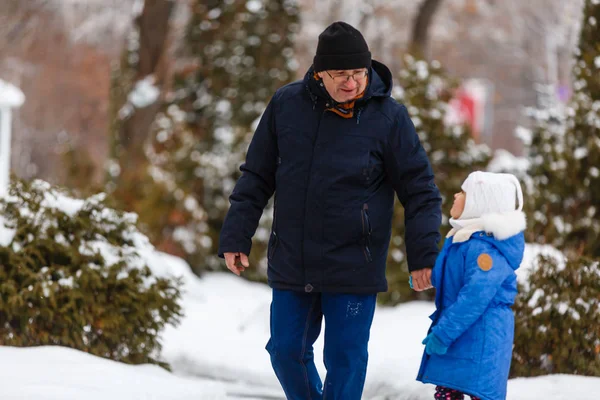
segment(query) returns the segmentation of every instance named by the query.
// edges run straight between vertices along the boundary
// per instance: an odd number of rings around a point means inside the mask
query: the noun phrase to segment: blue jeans
[[[272,366],[288,400],[360,400],[365,382],[368,357],[367,347],[376,303],[376,294],[365,295],[322,293],[306,293],[274,289],[271,307],[271,317],[270,321],[271,337],[266,347],[271,357]],[[324,316],[326,322],[324,348],[324,363],[327,370],[324,389],[314,363],[313,346],[321,331],[321,323]]]

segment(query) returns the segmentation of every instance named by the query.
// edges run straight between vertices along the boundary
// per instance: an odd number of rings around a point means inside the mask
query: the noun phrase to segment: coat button
[[[305,287],[305,292],[309,293],[312,292],[313,288],[314,287],[310,284],[307,284]]]
[[[326,107],[330,107],[330,103],[326,103]]]

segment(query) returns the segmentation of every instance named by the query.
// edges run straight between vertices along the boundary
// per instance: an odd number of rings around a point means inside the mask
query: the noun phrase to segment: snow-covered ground
[[[158,276],[174,275],[182,277],[184,282],[182,304],[185,315],[180,326],[167,328],[163,334],[163,358],[173,367],[173,374],[152,365],[132,366],[99,358],[76,350],[58,347],[19,348],[0,346],[0,399],[73,400],[78,399],[107,400],[263,399],[285,399],[271,368],[268,355],[264,348],[269,336],[269,318],[270,290],[266,285],[248,282],[229,273],[209,273],[198,279],[183,260],[154,250],[146,238],[139,234],[135,239],[141,257]],[[426,333],[433,304],[428,302],[413,302],[393,307],[379,307],[375,313],[369,350],[370,361],[363,399],[375,400],[429,400],[433,398],[433,386],[415,382],[423,348],[421,341]],[[600,378],[560,375],[510,380],[508,390],[508,400],[580,400],[593,399],[600,390]],[[529,245],[526,251],[523,268],[518,275],[522,282],[534,264],[535,255],[541,252],[561,258],[561,254],[550,247]],[[72,215],[83,203],[59,196],[44,203],[49,207],[57,207]],[[315,343],[315,356],[319,371],[323,377],[325,372],[322,362],[323,336]],[[13,229],[0,229],[0,245],[9,245],[14,235]],[[111,259],[110,246],[99,246],[107,260]],[[4,224],[0,216],[0,228]]]
[[[153,264],[164,272],[170,268],[187,276],[184,303],[186,315],[180,327],[167,329],[164,335],[164,356],[174,369],[172,374],[156,366],[132,366],[103,359],[71,349],[55,347],[22,348],[0,347],[0,399],[68,400],[85,399],[95,400],[246,399],[285,399],[272,372],[264,346],[268,338],[268,315],[270,292],[264,285],[247,282],[231,274],[212,273],[199,280],[191,274],[182,260],[156,252]],[[391,308],[379,308],[374,319],[370,348],[370,361],[364,399],[379,400],[429,400],[433,398],[433,387],[414,381],[422,351],[420,343],[428,325],[428,315],[434,310],[430,303],[414,302]],[[560,375],[509,381],[508,400],[590,400],[600,389],[600,378]],[[322,339],[314,346],[320,373],[326,372],[322,366]]]
[[[30,348],[0,347],[0,374],[2,378],[0,388],[0,398],[10,400],[123,400],[127,399],[138,400],[218,400],[227,398],[225,388],[220,383],[187,378],[174,375],[157,366],[149,365],[133,366],[93,356],[84,352],[62,347],[47,346]]]
[[[230,382],[223,385],[230,398],[285,399],[270,366],[268,354],[264,349],[269,335],[269,312],[270,290],[262,284],[249,283],[231,274],[212,273],[199,280],[195,279],[190,287],[194,291],[185,296],[184,305],[187,314],[179,328],[169,328],[165,333],[164,357],[171,363],[175,373]],[[369,349],[370,359],[365,390],[363,398],[375,400],[433,400],[434,388],[415,381],[423,349],[421,343],[429,324],[428,316],[433,310],[433,304],[426,302],[412,302],[394,307],[379,307],[375,315]],[[563,375],[551,375],[546,377],[510,380],[508,390],[508,400],[570,399],[584,400],[592,398],[590,394],[600,391],[600,378],[593,378]],[[315,355],[318,368],[323,377],[325,372],[322,362],[322,335],[315,344]],[[547,253],[547,249],[531,248],[527,254],[532,257],[537,249]]]

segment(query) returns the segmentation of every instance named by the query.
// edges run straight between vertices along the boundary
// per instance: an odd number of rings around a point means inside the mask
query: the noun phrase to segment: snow
[[[584,158],[587,157],[588,153],[588,149],[583,147],[582,147],[575,149],[574,155],[575,159],[579,160]]]
[[[263,7],[263,5],[261,1],[257,0],[249,0],[246,4],[246,6],[247,10],[253,13],[258,13]]]
[[[507,150],[499,149],[495,151],[493,159],[488,163],[487,170],[490,172],[500,173],[504,172],[515,173],[519,175],[526,173],[530,166],[530,162],[527,158],[515,156]]]
[[[0,349],[0,373],[3,378],[0,388],[0,397],[7,400],[28,399],[51,400],[104,400],[108,399],[115,400],[123,399],[140,400],[179,400],[222,399],[226,398],[224,388],[218,383],[186,378],[172,374],[157,366],[144,365],[133,366],[93,356],[84,352],[66,348],[50,346],[29,348],[19,348],[3,346]]]
[[[157,251],[142,234],[132,232],[132,238],[140,258],[134,265],[147,264],[157,277],[180,277],[183,283],[181,302],[185,316],[178,327],[168,326],[161,335],[163,346],[162,358],[172,366],[173,374],[152,365],[130,366],[71,349],[49,346],[30,348],[0,347],[0,375],[4,378],[0,390],[0,399],[72,400],[83,398],[94,400],[165,399],[286,399],[271,368],[268,354],[264,348],[269,337],[269,311],[271,292],[266,285],[247,281],[228,273],[205,273],[201,279],[195,276],[186,262],[179,258]],[[374,318],[369,349],[369,366],[363,399],[375,400],[430,400],[435,387],[415,381],[423,349],[421,341],[426,334],[434,307],[431,302],[416,301],[393,307],[378,307]],[[536,378],[509,380],[508,400],[566,399],[585,399],[600,390],[600,378],[563,375],[552,375]],[[524,261],[518,273],[519,281],[525,282],[529,271],[535,268],[536,255],[542,253],[564,260],[561,253],[552,247],[529,244],[526,248]],[[53,206],[73,212],[79,204],[66,197],[54,197]],[[315,344],[315,359],[319,373],[325,375],[322,356],[323,340],[322,334]],[[8,243],[13,234],[0,220],[0,243]],[[113,250],[106,245],[95,248],[111,259]]]
[[[593,398],[593,394],[599,389],[599,384],[600,378],[578,376],[566,375],[551,375],[547,376],[534,378],[518,378],[510,381],[508,391],[508,400],[514,399],[525,400],[538,400],[542,399],[549,400],[585,400]]]
[[[428,64],[424,61],[418,61],[416,64],[417,74],[418,78],[422,80],[426,80],[429,76]]]
[[[153,75],[149,75],[144,78],[136,82],[134,89],[130,92],[128,98],[129,102],[137,108],[144,108],[154,103],[158,98],[160,94],[160,91],[154,84],[155,79]]]
[[[222,13],[221,9],[217,8],[214,8],[208,12],[207,17],[209,19],[217,19]]]
[[[230,274],[212,273],[199,280],[195,278],[185,283],[195,285],[193,292],[203,293],[201,297],[183,299],[186,316],[178,328],[167,327],[164,335],[165,345],[162,355],[170,362],[176,373],[228,381],[236,381],[249,387],[260,387],[270,393],[279,387],[270,365],[268,354],[264,349],[269,337],[269,317],[270,289],[264,285],[244,281]],[[433,304],[426,302],[413,302],[393,307],[378,307],[373,324],[369,352],[370,361],[365,390],[365,399],[429,399],[433,397],[433,389],[415,381],[422,353],[421,341],[425,335],[430,322],[428,317],[434,310]],[[524,261],[517,272],[520,283],[526,283],[527,273],[534,268],[537,255],[544,254],[563,260],[562,254],[551,246],[533,245],[526,246]],[[322,362],[323,336],[315,344],[315,362],[322,377],[326,374]],[[531,384],[530,395],[509,397],[509,399],[534,399],[537,388],[545,385],[545,379],[537,379]],[[547,398],[568,398],[569,388],[567,386],[557,392],[559,397]],[[558,379],[553,376],[546,378],[553,382],[569,381],[570,376]],[[210,346],[197,346],[199,342],[210,343]],[[179,270],[185,270],[185,263],[180,263]],[[594,384],[600,387],[600,379],[595,379]]]
[[[520,139],[521,139],[523,143],[527,146],[531,145],[532,141],[533,134],[531,130],[521,126],[517,126],[515,129],[515,136]]]
[[[55,192],[44,192],[44,199],[41,204],[43,207],[50,208],[58,209],[70,216],[74,215],[84,206],[84,201],[79,199],[74,199],[63,194]]]
[[[0,246],[4,247],[9,245],[13,238],[16,233],[16,229],[12,228],[9,228],[5,226],[5,221],[4,217],[0,214]]]
[[[183,299],[186,316],[178,328],[168,328],[164,335],[165,343],[163,355],[171,364],[176,374],[214,379],[234,383],[224,384],[231,395],[281,399],[285,398],[271,369],[268,354],[264,349],[269,336],[269,317],[270,289],[264,285],[245,281],[230,274],[220,273],[211,273],[200,279],[194,278],[185,284],[194,285],[194,289]],[[365,399],[426,400],[433,398],[433,387],[415,381],[422,353],[421,341],[425,335],[430,322],[428,316],[434,309],[433,303],[425,302],[412,302],[394,307],[378,307],[374,318],[369,350],[370,361],[364,395]],[[562,375],[552,375],[546,377],[510,380],[508,390],[508,400],[561,399],[585,399],[591,391],[600,389],[600,378],[590,378]],[[322,377],[326,374],[322,362],[323,335],[315,342],[315,361]],[[543,252],[550,253],[550,249],[543,247],[529,248],[527,262],[532,259],[535,253]],[[178,269],[185,269],[185,263],[178,261]],[[190,293],[196,294],[194,299],[187,297]],[[546,397],[538,397],[543,392]]]
[[[566,257],[557,249],[550,245],[530,244],[526,244],[523,260],[520,267],[516,272],[518,281],[526,287],[527,287],[528,278],[532,271],[539,267],[537,260],[540,255],[556,260],[559,270],[564,268],[566,264]]]
[[[25,97],[21,90],[15,86],[7,82],[0,80],[0,108],[4,107],[13,108],[19,107],[25,102]]]

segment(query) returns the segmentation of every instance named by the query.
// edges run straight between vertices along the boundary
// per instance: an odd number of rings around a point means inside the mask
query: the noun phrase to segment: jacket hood
[[[367,90],[367,97],[390,97],[393,85],[392,74],[388,67],[382,63],[372,59],[371,76],[371,83]]]
[[[522,263],[525,244],[524,234],[522,232],[503,240],[497,240],[487,236],[482,237],[487,241],[490,242],[506,259],[513,270],[517,270]]]

